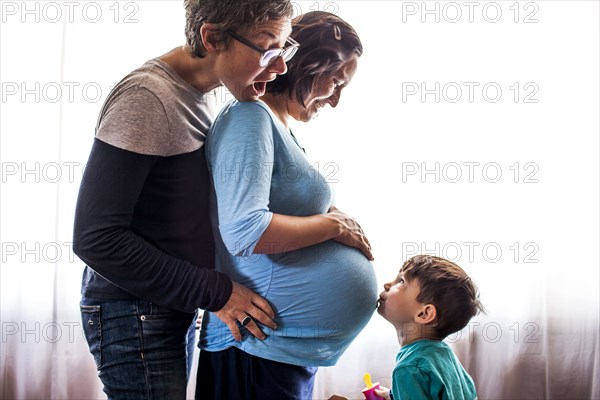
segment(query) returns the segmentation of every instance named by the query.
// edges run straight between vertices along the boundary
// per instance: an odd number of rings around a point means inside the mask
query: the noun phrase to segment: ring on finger
[[[252,318],[250,316],[246,316],[241,322],[241,325],[245,327],[252,321]]]

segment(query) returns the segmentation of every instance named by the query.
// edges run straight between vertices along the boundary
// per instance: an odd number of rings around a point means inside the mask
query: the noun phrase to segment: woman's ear
[[[222,48],[222,31],[218,29],[212,24],[204,23],[200,28],[200,36],[202,40],[202,44],[208,53],[215,52],[219,52]]]
[[[436,320],[437,315],[437,311],[436,307],[432,304],[424,304],[417,313],[414,318],[415,322],[423,325],[430,324]]]

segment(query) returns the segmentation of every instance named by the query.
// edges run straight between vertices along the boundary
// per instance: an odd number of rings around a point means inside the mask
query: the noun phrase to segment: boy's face
[[[419,282],[416,278],[411,281],[406,281],[401,271],[393,282],[384,283],[384,290],[380,295],[377,309],[378,313],[395,326],[398,327],[405,323],[415,322],[415,317],[419,314],[421,309],[424,305],[416,300],[420,292]]]

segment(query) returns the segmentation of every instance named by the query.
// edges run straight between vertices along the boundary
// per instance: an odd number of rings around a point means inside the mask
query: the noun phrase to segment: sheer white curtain
[[[417,253],[434,253],[456,261],[477,281],[488,313],[474,319],[464,331],[447,339],[476,381],[480,398],[600,398],[598,313],[599,309],[599,172],[599,9],[597,1],[480,2],[295,1],[296,13],[319,9],[336,13],[356,27],[366,48],[357,73],[336,110],[325,109],[316,121],[292,127],[310,156],[335,187],[337,207],[357,217],[372,240],[379,283],[392,279],[403,260]],[[0,398],[104,398],[82,334],[78,308],[81,263],[70,251],[74,204],[92,140],[95,121],[109,88],[133,68],[183,42],[183,10],[181,1],[63,2],[1,2],[0,52],[1,94],[1,288]],[[326,398],[334,393],[361,399],[362,373],[367,372],[388,387],[398,345],[392,327],[377,314],[336,366],[319,370],[314,398]],[[99,173],[89,166],[87,174]]]

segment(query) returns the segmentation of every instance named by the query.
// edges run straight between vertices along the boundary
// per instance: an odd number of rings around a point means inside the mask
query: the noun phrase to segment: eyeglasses
[[[300,44],[290,37],[285,41],[291,45],[282,49],[272,49],[266,50],[257,46],[248,40],[238,35],[231,30],[228,29],[224,31],[234,39],[254,50],[258,52],[262,55],[259,61],[259,65],[264,68],[275,62],[279,57],[283,58],[285,62],[289,61],[294,55],[299,48]]]

